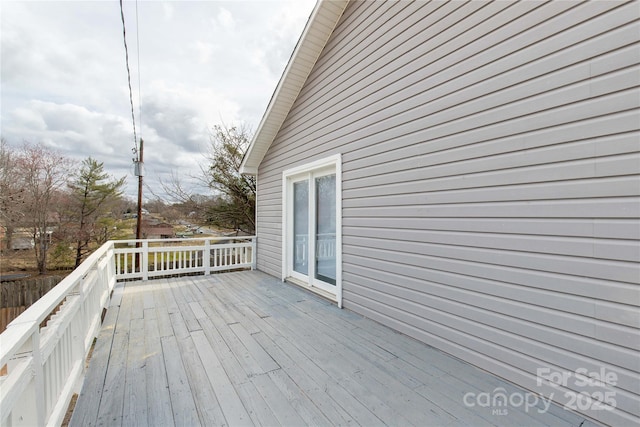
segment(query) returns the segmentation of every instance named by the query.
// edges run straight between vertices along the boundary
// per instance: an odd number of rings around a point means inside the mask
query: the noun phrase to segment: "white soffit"
[[[262,119],[241,164],[241,173],[246,174],[256,175],[258,167],[282,125],[322,51],[340,18],[349,0],[318,0],[313,11],[279,82]]]

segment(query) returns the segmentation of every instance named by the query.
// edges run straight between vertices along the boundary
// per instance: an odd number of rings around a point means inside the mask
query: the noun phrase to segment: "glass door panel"
[[[315,177],[315,278],[332,285],[336,286],[336,176],[334,175]]]
[[[304,275],[308,275],[308,255],[309,251],[308,247],[309,237],[309,180],[304,180],[293,183],[293,225],[294,231],[293,254],[293,270]]]

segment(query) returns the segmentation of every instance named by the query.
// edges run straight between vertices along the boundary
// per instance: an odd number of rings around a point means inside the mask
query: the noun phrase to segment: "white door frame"
[[[283,171],[282,186],[282,281],[290,277],[302,282],[312,290],[315,288],[320,289],[334,296],[338,306],[342,308],[342,215],[341,154],[328,157]],[[293,241],[291,237],[293,233],[293,183],[307,178],[309,185],[310,217],[315,214],[315,178],[335,173],[336,179],[336,285],[332,285],[315,278],[315,244],[308,244],[308,257],[309,275],[305,276],[294,271],[291,257],[293,253]],[[309,221],[309,241],[315,241],[314,221]]]

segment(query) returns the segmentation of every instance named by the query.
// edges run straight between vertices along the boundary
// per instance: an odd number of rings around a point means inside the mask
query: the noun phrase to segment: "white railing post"
[[[121,264],[121,256],[118,254],[114,254],[114,262],[115,260],[114,270],[116,275],[119,275],[125,273],[122,271]]]
[[[144,281],[148,280],[149,276],[149,250],[148,241],[144,240],[142,243],[142,267],[141,265],[142,273],[142,278]]]
[[[203,259],[203,264],[205,271],[204,275],[210,275],[211,273],[211,243],[210,239],[206,239],[204,244]]]
[[[251,269],[256,271],[257,267],[257,237],[253,237],[251,240]]]

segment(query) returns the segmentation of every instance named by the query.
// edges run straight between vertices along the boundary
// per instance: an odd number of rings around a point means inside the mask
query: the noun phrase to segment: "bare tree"
[[[214,225],[225,228],[232,228],[251,234],[255,233],[255,208],[256,184],[255,177],[240,174],[240,168],[244,154],[249,146],[251,137],[249,129],[244,126],[235,126],[229,127],[216,125],[213,130],[209,152],[207,156],[208,167],[202,169],[207,180],[208,186],[221,196],[219,202],[208,211],[208,222]]]
[[[201,219],[205,218],[206,211],[210,205],[210,198],[205,197],[197,193],[191,188],[186,188],[182,180],[173,171],[167,180],[159,179],[160,184],[167,199],[171,203],[181,211],[188,213],[194,212],[196,216]],[[206,180],[201,177],[195,176],[190,177],[206,185]],[[149,189],[158,201],[163,199],[160,196]]]
[[[12,237],[15,229],[23,217],[24,191],[17,177],[20,174],[16,164],[16,151],[10,147],[4,138],[0,138],[0,225],[5,229],[5,242],[7,250],[12,247]]]
[[[15,163],[19,173],[16,177],[24,191],[24,201],[23,205],[24,223],[30,230],[35,244],[34,248],[37,267],[40,274],[46,273],[47,251],[50,243],[51,235],[50,225],[57,221],[53,214],[52,205],[57,192],[64,188],[68,174],[73,162],[69,159],[48,148],[41,144],[32,144],[25,142],[23,147],[16,157]]]
[[[201,175],[192,177],[213,191],[213,195],[208,197],[193,192],[184,186],[180,178],[173,173],[168,182],[160,181],[164,192],[174,201],[175,205],[194,213],[208,223],[220,228],[239,230],[252,235],[255,231],[255,204],[256,182],[254,177],[240,174],[240,167],[245,152],[249,145],[251,137],[249,129],[244,125],[237,126],[215,125],[210,136],[210,143],[208,151],[205,155],[205,162],[200,165]]]

